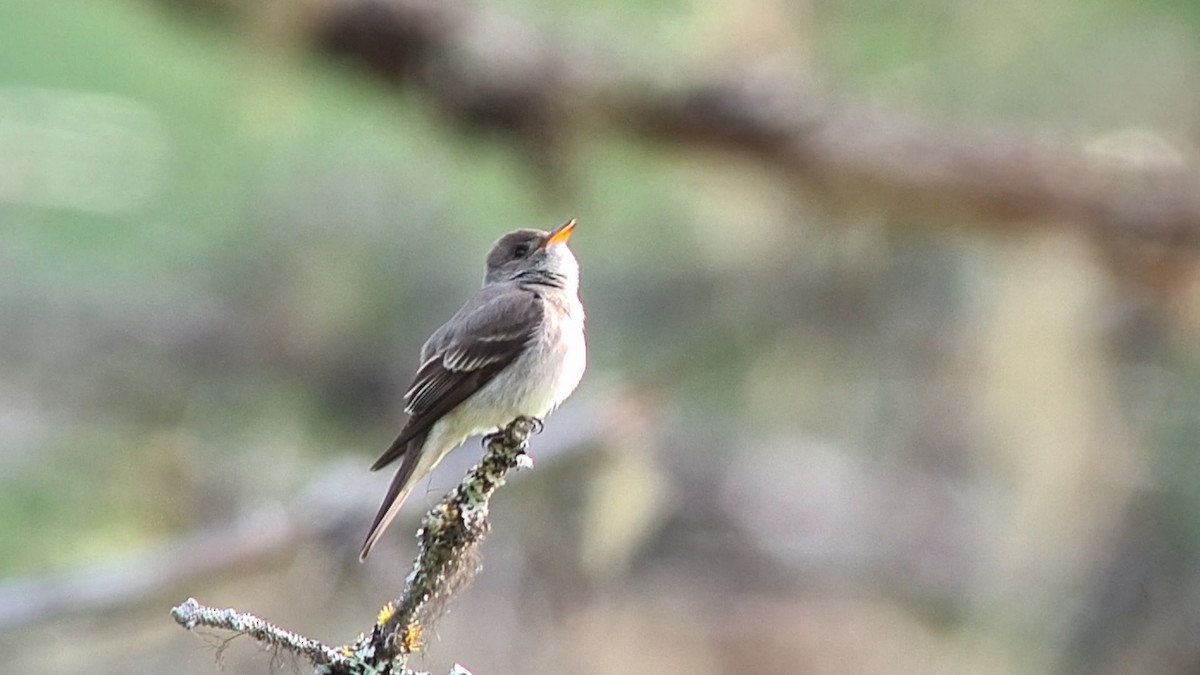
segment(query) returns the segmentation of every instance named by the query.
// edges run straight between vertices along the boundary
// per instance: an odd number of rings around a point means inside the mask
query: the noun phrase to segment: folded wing
[[[542,324],[543,309],[537,295],[516,285],[499,284],[483,288],[448,322],[431,337],[423,351],[426,356],[404,398],[409,419],[397,438],[372,466],[377,471],[403,455],[410,441],[424,434],[437,421],[491,381],[495,376],[519,357]]]

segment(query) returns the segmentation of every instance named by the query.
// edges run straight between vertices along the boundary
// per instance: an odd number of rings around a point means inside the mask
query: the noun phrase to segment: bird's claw
[[[503,440],[506,435],[506,427],[485,435],[481,439],[481,444],[486,450],[492,441],[497,440]],[[540,434],[544,428],[544,422],[538,418],[530,416],[524,418],[532,426],[531,434]]]

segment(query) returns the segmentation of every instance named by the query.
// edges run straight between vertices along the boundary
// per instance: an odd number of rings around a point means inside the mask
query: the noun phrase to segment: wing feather
[[[424,434],[434,423],[488,383],[507,366],[518,358],[542,324],[543,307],[536,294],[516,284],[497,284],[484,287],[432,336],[423,351],[428,353],[404,398],[409,419],[397,438],[372,466],[372,471],[382,468],[404,454],[410,441]]]

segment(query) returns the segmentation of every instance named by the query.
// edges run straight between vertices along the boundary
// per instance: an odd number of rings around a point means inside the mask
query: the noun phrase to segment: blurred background
[[[1191,0],[644,1],[180,0],[8,0],[0,5],[0,660],[4,673],[256,673],[308,671],[244,639],[180,630],[167,611],[187,598],[248,611],[335,645],[351,641],[404,586],[418,516],[481,455],[471,440],[416,495],[366,565],[355,554],[389,478],[366,469],[402,425],[402,400],[421,343],[480,283],[486,249],[505,231],[580,219],[572,246],[581,261],[591,360],[583,386],[532,444],[537,465],[499,492],[479,578],[452,605],[416,666],[443,673],[456,661],[480,673],[1200,673],[1200,213],[1200,5]]]

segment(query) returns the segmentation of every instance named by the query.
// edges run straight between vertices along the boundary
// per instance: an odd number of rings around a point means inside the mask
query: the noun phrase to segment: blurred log
[[[795,72],[768,62],[699,84],[660,83],[644,71],[552,33],[544,35],[482,7],[451,0],[312,0],[303,13],[290,3],[267,3],[249,19],[270,32],[292,35],[276,44],[294,44],[296,35],[307,36],[317,50],[350,63],[394,87],[415,89],[432,102],[444,120],[509,136],[535,159],[547,180],[561,180],[562,140],[596,126],[637,134],[654,141],[695,148],[720,148],[783,168],[818,196],[833,198],[840,206],[867,207],[944,222],[969,219],[988,227],[1074,226],[1111,240],[1194,246],[1200,242],[1200,166],[1146,135],[1086,147],[1082,141],[947,122],[935,114],[905,112],[837,96],[805,85]],[[227,0],[187,0],[231,13],[238,5]]]

